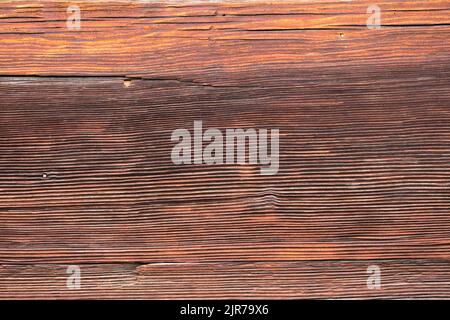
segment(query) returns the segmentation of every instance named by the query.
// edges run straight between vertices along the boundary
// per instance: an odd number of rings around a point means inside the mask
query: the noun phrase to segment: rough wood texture
[[[314,262],[273,262],[240,263],[152,264],[143,265],[135,264],[112,264],[82,265],[82,290],[67,290],[66,285],[66,267],[57,265],[5,265],[0,268],[4,280],[0,282],[0,298],[7,298],[13,295],[18,298],[29,298],[32,292],[34,298],[44,299],[51,297],[74,299],[102,298],[107,299],[123,298],[132,299],[150,298],[155,299],[257,299],[327,298],[409,298],[413,296],[419,298],[448,298],[450,287],[450,272],[448,262],[423,260],[419,261],[376,261],[382,270],[382,290],[368,290],[366,283],[366,275],[367,262],[344,261]]]
[[[81,3],[82,30],[66,30],[67,2],[1,2],[0,8],[0,298],[346,298],[353,297],[424,298],[449,298],[450,224],[450,3],[446,1],[377,1],[382,11],[382,30],[368,30],[366,25],[368,1],[261,2],[247,1],[147,3],[105,2]],[[178,128],[192,129],[194,120],[202,120],[205,128],[280,128],[280,169],[277,176],[261,176],[257,165],[172,165],[170,132]],[[66,289],[66,265],[79,264],[82,271],[82,290]],[[368,290],[366,267],[375,264],[382,269],[382,290]]]

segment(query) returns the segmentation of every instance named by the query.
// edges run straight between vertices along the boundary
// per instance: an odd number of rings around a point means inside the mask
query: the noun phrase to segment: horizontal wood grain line
[[[275,294],[277,299],[298,298],[389,298],[397,299],[406,298],[448,298],[450,291],[450,273],[447,261],[420,260],[386,261],[367,261],[291,262],[223,263],[207,263],[153,264],[149,265],[125,264],[80,265],[81,273],[81,289],[75,290],[66,287],[68,265],[0,265],[0,299],[52,299],[56,298],[73,299],[116,299],[120,298],[151,299],[261,299],[273,298]],[[381,273],[381,290],[367,289],[367,268],[372,265],[379,266]]]

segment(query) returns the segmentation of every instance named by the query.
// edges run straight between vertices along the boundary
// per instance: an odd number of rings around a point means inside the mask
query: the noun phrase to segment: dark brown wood
[[[450,6],[448,1],[381,1],[382,29],[369,31],[366,26],[368,1],[348,2],[248,2],[149,4],[114,2],[80,3],[83,27],[78,32],[65,29],[67,2],[12,2],[0,6],[0,298],[391,298],[449,298],[450,212]],[[171,131],[180,128],[193,129],[193,120],[202,120],[205,128],[278,128],[280,132],[280,172],[275,176],[260,176],[260,165],[174,165],[171,160]],[[82,290],[66,289],[66,266],[74,264],[82,267]],[[367,266],[375,264],[382,269],[382,290],[367,290]]]
[[[285,262],[227,263],[137,264],[101,264],[81,266],[82,285],[80,290],[69,290],[66,286],[66,267],[58,265],[5,265],[0,268],[3,279],[0,283],[0,298],[27,298],[31,297],[45,299],[50,297],[72,299],[91,299],[95,298],[112,299],[122,298],[131,299],[242,299],[257,298],[262,299],[323,298],[373,298],[402,299],[412,297],[442,299],[448,298],[450,291],[449,283],[450,275],[447,261],[409,260],[407,261],[376,261],[382,271],[382,290],[368,290],[366,283],[367,275],[366,270],[371,261]]]

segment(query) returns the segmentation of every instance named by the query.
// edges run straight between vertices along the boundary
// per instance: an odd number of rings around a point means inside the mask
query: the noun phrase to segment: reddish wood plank
[[[367,71],[375,72],[384,66],[400,63],[412,64],[427,61],[431,58],[444,64],[448,59],[448,41],[450,34],[450,7],[447,1],[385,1],[377,2],[382,11],[382,30],[367,30],[367,7],[373,3],[369,1],[346,2],[336,1],[330,3],[304,2],[285,4],[278,2],[271,4],[201,4],[193,6],[168,6],[152,4],[102,3],[80,3],[82,26],[80,31],[67,31],[66,24],[68,2],[21,3],[19,7],[15,2],[7,3],[1,8],[0,31],[0,73],[10,75],[109,75],[160,78],[173,78],[216,85],[243,85],[264,80],[288,66],[303,72],[304,68],[365,65]]]
[[[141,3],[92,1],[80,3],[83,27],[78,31],[66,30],[68,1],[7,1],[0,5],[0,298],[371,298],[449,298],[448,282],[450,186],[450,50],[450,7],[448,1],[380,1],[382,29],[369,31],[366,26],[368,1],[276,1],[270,4],[256,1]],[[257,165],[177,166],[171,163],[171,131],[180,128],[192,129],[194,120],[202,120],[206,128],[279,128],[281,135],[280,172],[274,176],[261,176]],[[66,265],[79,263],[83,271],[83,288],[75,292],[66,290]],[[370,292],[365,285],[367,265],[380,264],[383,274],[383,290]]]
[[[413,261],[321,262],[295,262],[271,263],[263,262],[255,263],[159,264],[144,265],[122,264],[80,265],[81,275],[80,289],[68,289],[66,285],[67,277],[67,266],[59,265],[5,265],[0,268],[0,298],[57,299],[115,299],[119,298],[137,299],[266,299],[275,297],[279,299],[306,298],[386,298],[392,299],[417,298],[448,298],[450,291],[450,275],[447,261]],[[367,288],[367,269],[369,265],[377,265],[381,272],[381,290]]]
[[[0,82],[1,100],[0,215],[1,242],[0,258],[3,263],[50,262],[157,262],[318,259],[449,258],[449,192],[450,86],[447,69],[438,70],[433,64],[398,67],[395,78],[389,72],[373,73],[369,81],[360,81],[367,74],[357,69],[347,70],[352,76],[339,81],[332,77],[314,83],[312,79],[320,79],[321,73],[310,72],[305,80],[292,78],[282,84],[275,78],[255,87],[212,87],[176,81],[132,81],[130,87],[125,87],[121,78],[40,79],[5,78]],[[192,129],[193,120],[203,119],[205,127],[230,128],[280,128],[280,172],[273,176],[260,176],[259,165],[173,165],[171,159],[171,131],[180,128]]]

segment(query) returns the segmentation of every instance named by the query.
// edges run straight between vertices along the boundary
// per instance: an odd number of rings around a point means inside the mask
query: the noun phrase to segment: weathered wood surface
[[[382,290],[368,290],[366,283],[366,275],[367,262],[345,261],[311,262],[302,261],[294,262],[214,263],[176,264],[108,264],[82,265],[82,290],[67,290],[66,285],[66,267],[59,265],[3,265],[0,269],[4,280],[0,282],[0,298],[9,298],[12,292],[16,298],[35,298],[46,299],[50,297],[74,299],[87,299],[92,298],[115,299],[119,298],[136,299],[254,299],[331,298],[409,298],[413,296],[417,298],[442,299],[448,298],[449,291],[450,271],[447,261],[410,260],[397,262],[389,261],[375,261],[383,271]]]
[[[67,2],[0,2],[0,298],[291,298],[408,297],[449,298],[450,226],[450,5],[448,1],[377,1],[382,11],[382,29],[366,29],[368,1],[261,2],[181,3],[149,3],[103,2],[79,3],[83,27],[78,31],[66,30]],[[261,176],[257,165],[172,165],[170,132],[178,128],[192,129],[194,120],[202,120],[206,128],[280,128],[280,170],[276,176]],[[82,289],[73,291],[66,288],[66,266],[75,264],[82,268]],[[382,270],[382,290],[368,290],[366,267],[376,263]]]

